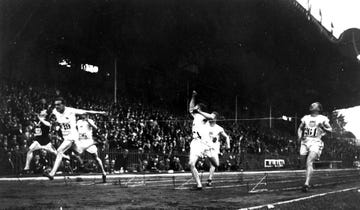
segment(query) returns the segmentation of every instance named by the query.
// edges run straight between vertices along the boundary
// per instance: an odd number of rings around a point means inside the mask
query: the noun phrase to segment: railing
[[[176,172],[189,171],[188,160],[188,153],[161,154],[157,153],[150,153],[134,151],[126,152],[113,149],[109,150],[103,150],[98,153],[103,162],[105,169],[108,173],[123,173],[130,172],[134,173],[167,172],[171,170]],[[279,168],[295,169],[299,168],[300,161],[298,154],[281,155],[251,154],[245,153],[226,153],[220,156],[220,165],[217,170],[222,171],[257,170],[265,170],[269,169],[273,170]],[[0,175],[19,175],[24,167],[27,153],[19,151],[0,153]],[[33,160],[31,164],[31,170],[35,173],[40,174],[44,171],[51,169],[55,156],[51,154],[45,154],[40,151],[35,151]],[[59,170],[65,173],[74,173],[79,172],[80,165],[76,158],[71,158],[71,162],[65,160]],[[90,172],[99,172],[96,162],[92,159],[91,155],[86,153],[82,157],[86,170]],[[284,165],[271,165],[265,168],[264,163],[265,159],[283,160]],[[208,170],[208,165],[205,160],[200,160],[196,166],[201,170]],[[343,160],[342,167],[351,167],[353,164],[353,160]],[[37,159],[41,160],[35,161]]]

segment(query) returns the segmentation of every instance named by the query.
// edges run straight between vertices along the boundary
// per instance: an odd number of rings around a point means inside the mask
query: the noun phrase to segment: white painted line
[[[72,178],[64,176],[62,177],[58,176],[57,179],[61,179],[68,183],[74,184],[85,185],[116,185],[116,183],[111,181],[107,183],[96,183],[94,179],[89,179],[85,180],[78,176],[78,177],[73,176]],[[215,183],[214,181],[215,186],[211,188],[230,188],[237,187],[252,186],[256,184],[253,182],[242,182],[242,184],[234,184],[219,186],[215,185],[218,183],[230,183],[222,180],[221,176]],[[172,180],[153,180],[147,181],[148,186],[155,187],[168,187],[173,186]],[[124,185],[126,187],[130,187],[145,186],[145,183],[143,181],[145,177],[142,177],[138,180],[134,181],[134,176],[127,181],[129,182]],[[292,187],[276,189],[266,189],[267,192],[271,192],[284,191],[300,189],[302,187]],[[301,179],[283,180],[272,180],[267,183],[289,183],[303,180],[302,177]],[[174,189],[185,190],[190,189],[190,187],[185,187],[185,185],[189,185],[189,181],[193,179],[190,177],[187,181]],[[333,184],[348,183],[346,182],[330,182],[332,183],[320,184],[316,184],[313,186],[320,186]],[[256,190],[248,193],[254,193],[265,192],[265,188],[260,190]],[[335,177],[326,177],[322,178],[318,178],[322,180],[331,179]],[[35,178],[48,179],[43,177],[27,177],[30,178]],[[80,179],[85,182],[77,182],[76,179]],[[93,182],[89,182],[89,180],[94,180]],[[132,180],[130,185],[129,180]],[[89,177],[88,175],[84,177]]]
[[[298,186],[296,187],[292,187],[276,189],[271,190],[267,189],[254,190],[254,191],[248,193],[256,194],[254,193],[269,192],[276,192],[281,191],[298,190],[302,187]],[[232,185],[224,185],[218,186],[216,185],[212,187],[205,187],[205,189],[227,188],[239,187],[243,187],[248,185],[246,184],[236,184]],[[117,185],[112,182],[104,183],[100,183],[92,182],[86,181],[88,182],[73,182],[73,184],[86,185]],[[132,182],[132,184],[130,185],[124,185],[124,187],[134,187],[145,186],[145,184],[141,182]],[[329,182],[331,183],[321,184],[315,184],[314,186],[318,187],[328,185],[343,183],[347,183],[345,182]],[[185,183],[178,187],[173,188],[179,190],[188,190],[192,188],[193,187],[184,187]],[[164,184],[148,185],[150,186],[163,187],[167,187],[172,186],[174,185],[170,183],[168,184]],[[289,181],[279,181],[275,183],[282,183],[287,182]],[[250,186],[254,185],[254,183],[249,183],[249,187]],[[218,183],[219,182],[214,182],[214,184]],[[155,184],[158,181],[154,181]]]
[[[164,174],[115,174],[107,175],[108,178],[147,178],[154,177],[158,178],[173,177],[186,177],[193,176],[188,172],[184,173]],[[304,173],[304,170],[277,170],[275,171],[257,171],[235,172],[219,172],[215,173],[216,176],[229,175],[262,175],[266,173],[269,174],[289,174]],[[80,178],[85,180],[94,179],[101,179],[103,175],[99,174],[94,174],[90,175],[58,175],[53,178],[56,180],[71,179],[75,179]],[[44,181],[49,179],[41,176],[39,177],[4,177],[0,178],[0,182],[3,181]],[[323,169],[315,170],[314,172],[331,172],[354,171],[360,171],[359,169],[348,168],[350,169]],[[204,172],[203,175],[209,175],[209,172]]]
[[[129,179],[125,184],[126,185],[127,185],[135,179],[135,177],[133,177]]]
[[[254,191],[260,184],[265,184],[266,186],[266,183],[262,183],[263,180],[267,178],[268,175],[266,173],[265,176],[263,176],[261,180],[250,190],[250,192]]]
[[[258,209],[266,207],[270,205],[275,206],[275,205],[279,205],[296,202],[304,200],[313,199],[311,198],[321,197],[332,194],[349,191],[358,189],[360,187],[354,187],[350,188],[339,190],[327,192],[304,197],[294,199],[283,201],[267,204],[256,206],[244,208],[238,209],[241,210],[251,210]]]
[[[300,190],[301,188],[301,186],[296,186],[298,187],[291,187],[275,189],[269,190],[271,189],[264,189],[256,190],[252,192],[250,192],[248,193],[254,194],[260,192],[272,192],[285,191],[296,190]],[[247,184],[239,184],[235,185],[225,185],[210,187],[205,187],[205,189],[218,188],[225,188],[242,187],[247,186]],[[348,183],[346,182],[329,182],[331,183],[321,184],[316,184],[313,186],[318,187],[325,186],[335,184]],[[191,187],[184,187],[182,184],[180,187],[176,187],[175,189],[180,190],[187,190],[193,188]],[[254,185],[254,183],[249,183],[249,186]],[[281,183],[285,181],[278,181],[280,182],[275,182],[277,183]]]
[[[185,183],[181,184],[180,188],[181,187],[182,187],[187,184],[192,180],[193,180],[193,177],[189,178]]]
[[[269,192],[275,192],[284,191],[299,190],[303,187],[302,186],[298,186],[296,187],[290,187],[274,189],[269,189],[271,190],[267,189],[266,191]],[[341,182],[330,182],[323,184],[315,184],[312,186],[317,187],[327,186],[331,185],[338,184],[350,183],[347,181],[343,181]],[[254,191],[252,192],[248,192],[254,194],[259,192],[263,192],[261,191]]]
[[[203,189],[210,189],[225,188],[231,188],[236,187],[245,186],[247,185],[225,185],[221,186],[207,187],[203,187]],[[193,188],[191,187],[177,187],[174,189],[179,190],[188,190]]]

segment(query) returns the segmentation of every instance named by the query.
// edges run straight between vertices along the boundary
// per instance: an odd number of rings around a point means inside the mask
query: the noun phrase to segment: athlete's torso
[[[315,116],[307,115],[303,117],[301,121],[304,123],[303,137],[306,139],[319,139],[319,141],[324,134],[324,133],[323,129],[319,126],[321,125],[329,122],[329,120],[326,116],[320,115]]]
[[[79,137],[83,139],[92,139],[92,135],[93,131],[92,127],[88,121],[84,120],[83,121],[82,119],[77,121],[77,126],[79,134]],[[94,122],[90,119],[88,119],[88,120]]]
[[[210,138],[213,143],[219,142],[220,138],[220,134],[225,130],[222,127],[216,124],[212,126],[208,126],[210,127],[209,132],[209,134]]]
[[[50,142],[49,136],[49,132],[50,128],[42,123],[41,121],[34,121],[34,126],[32,130],[34,136],[34,140],[39,142],[41,145],[45,145]]]
[[[209,124],[205,117],[200,114],[196,113],[192,114],[192,115],[194,118],[192,126],[193,138],[195,139],[197,138],[203,140],[207,140],[208,136],[209,128]]]
[[[65,107],[65,109],[63,113],[58,112],[55,108],[53,111],[53,113],[56,117],[57,122],[60,124],[62,134],[64,138],[67,136],[74,134],[77,134],[76,123],[76,118],[75,113],[72,108],[68,107]]]

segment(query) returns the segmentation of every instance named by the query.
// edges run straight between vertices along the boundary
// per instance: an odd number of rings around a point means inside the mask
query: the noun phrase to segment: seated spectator
[[[183,167],[180,162],[180,159],[178,157],[174,157],[173,162],[174,162],[173,165],[173,170],[178,172],[182,172],[184,171]]]
[[[141,172],[145,173],[150,171],[149,166],[149,164],[147,160],[143,160],[142,164],[140,166],[139,164],[138,171]]]
[[[169,170],[171,169],[171,162],[170,158],[166,158],[165,161],[164,166],[164,170],[168,171]]]
[[[154,157],[150,163],[150,168],[151,172],[159,172],[159,159],[160,158],[156,157],[155,158]]]
[[[158,168],[160,172],[167,171],[166,167],[165,162],[164,160],[160,160],[159,163],[159,164]]]
[[[31,171],[35,174],[42,174],[44,171],[44,166],[40,160],[40,155],[38,154],[36,154],[33,159],[30,165]]]

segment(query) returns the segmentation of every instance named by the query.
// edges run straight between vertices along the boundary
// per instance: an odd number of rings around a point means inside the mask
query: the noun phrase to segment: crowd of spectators
[[[40,87],[33,87],[24,83],[10,83],[2,82],[0,86],[0,131],[0,156],[1,164],[5,171],[20,172],[25,163],[25,156],[29,146],[32,142],[31,123],[35,117],[34,113],[39,111],[39,107],[49,107],[55,97],[60,96],[64,97],[68,106],[86,109],[107,111],[107,115],[95,115],[91,116],[100,129],[96,138],[102,138],[105,142],[100,148],[101,155],[109,172],[119,173],[129,171],[148,172],[170,171],[181,171],[188,170],[186,158],[189,152],[191,139],[191,118],[189,114],[181,116],[173,114],[163,107],[156,107],[123,97],[115,104],[111,99],[103,95],[97,95],[87,92],[61,90],[44,86]],[[225,151],[225,147],[221,148],[221,170],[236,170],[246,166],[243,165],[245,155],[250,154],[256,155],[260,154],[275,157],[284,156],[297,153],[298,145],[294,137],[287,133],[265,128],[257,122],[248,123],[229,121],[223,118],[219,122],[231,138],[231,151]],[[34,157],[32,168],[35,173],[51,167],[52,155],[38,151]],[[61,141],[54,131],[51,135],[52,142],[56,147]],[[207,165],[200,161],[198,166]],[[90,160],[89,165],[93,165]]]

